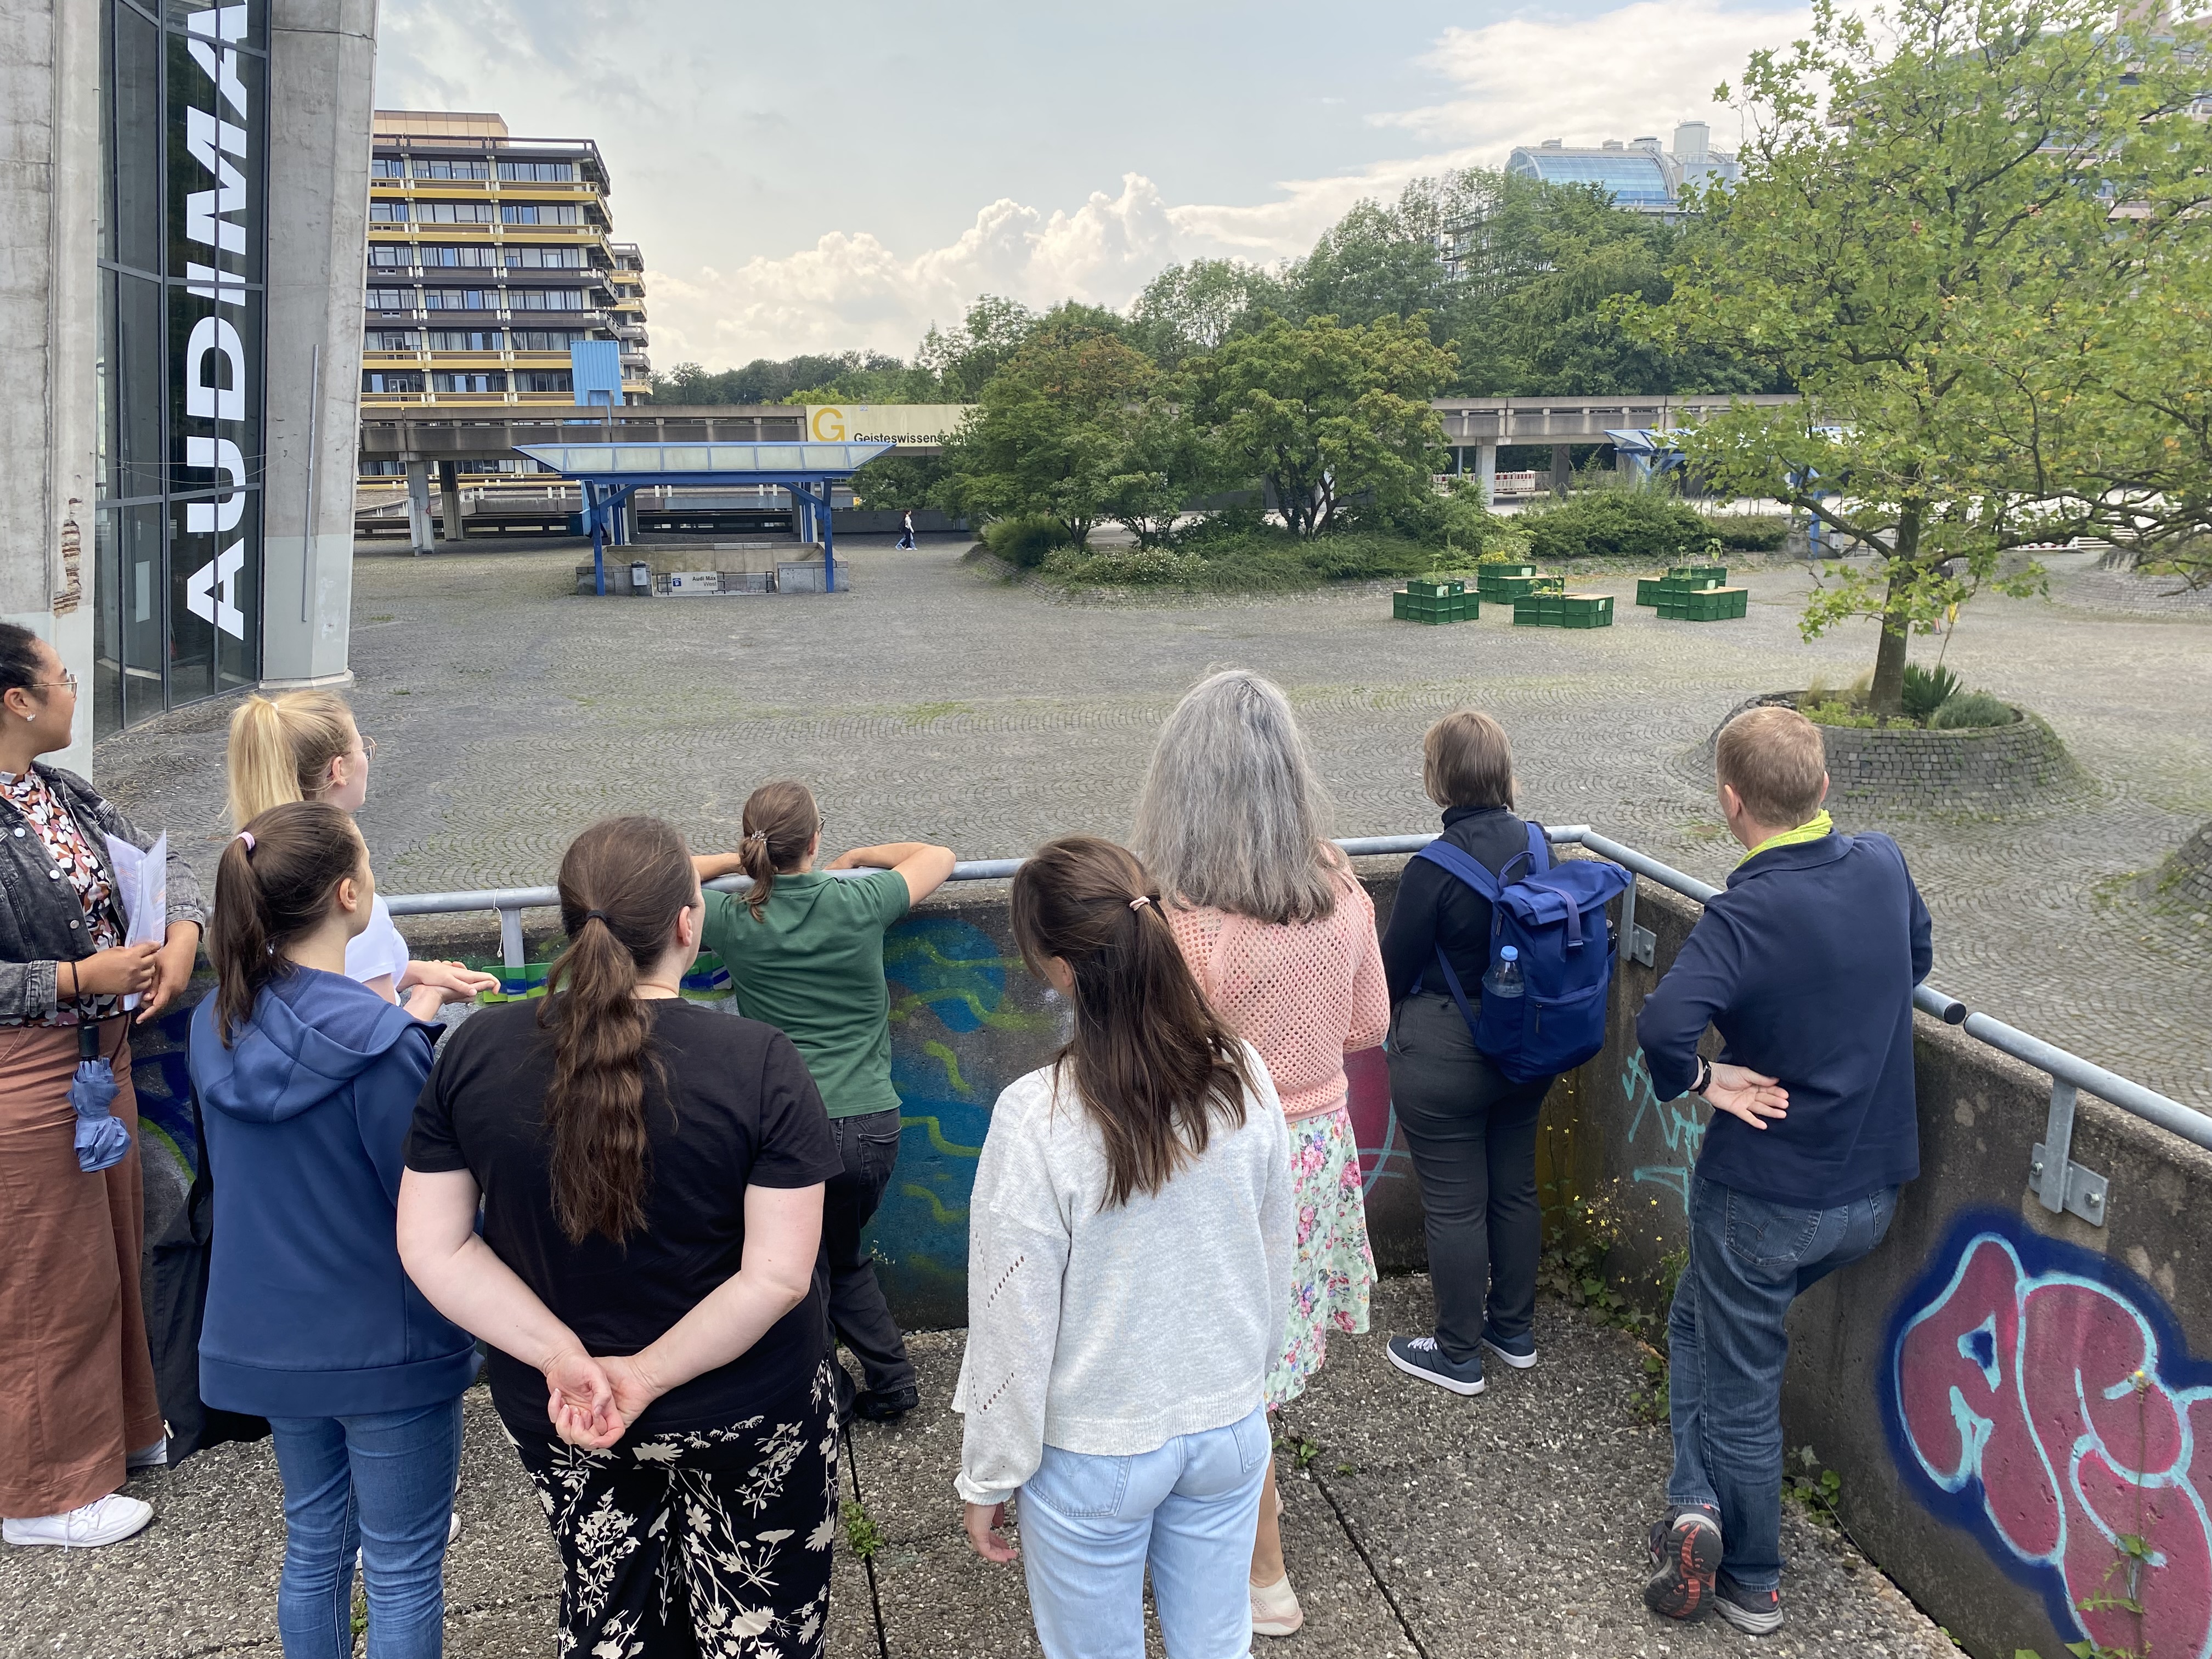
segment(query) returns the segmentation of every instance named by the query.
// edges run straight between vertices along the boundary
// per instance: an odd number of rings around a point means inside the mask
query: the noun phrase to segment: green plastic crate
[[[1717,587],[1689,591],[1670,596],[1659,605],[1661,618],[1703,622],[1744,618],[1747,614],[1747,589]]]
[[[1419,580],[1408,580],[1405,591],[1412,596],[1431,598],[1443,598],[1459,595],[1465,592],[1465,585],[1462,580],[1450,579],[1439,581]]]
[[[1571,593],[1562,596],[1560,625],[1570,629],[1594,629],[1611,626],[1613,619],[1613,599],[1610,594]]]
[[[1475,619],[1479,615],[1480,600],[1477,595],[1462,592],[1434,597],[1400,589],[1393,594],[1393,618],[1437,626]]]

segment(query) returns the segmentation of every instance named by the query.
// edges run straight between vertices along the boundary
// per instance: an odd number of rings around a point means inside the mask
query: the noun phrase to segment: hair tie
[[[255,837],[249,830],[240,830],[234,839],[244,842],[249,858],[257,845]]]
[[[597,920],[611,927],[611,924],[605,912],[596,908],[588,910],[584,913],[583,921],[587,922],[592,920]]]
[[[1153,903],[1149,895],[1139,895],[1129,902],[1129,908],[1133,912]]]
[[[764,830],[756,830],[744,836],[743,844],[749,846],[756,842],[765,848],[769,838]]]

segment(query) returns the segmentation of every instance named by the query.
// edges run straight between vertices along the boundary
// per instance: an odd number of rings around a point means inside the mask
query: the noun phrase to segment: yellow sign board
[[[902,446],[938,445],[957,431],[975,406],[962,405],[847,404],[805,406],[808,437],[822,442],[890,442]]]

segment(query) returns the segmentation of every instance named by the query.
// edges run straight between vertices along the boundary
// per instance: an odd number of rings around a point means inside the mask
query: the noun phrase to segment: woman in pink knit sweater
[[[1280,1352],[1267,1380],[1265,1400],[1271,1411],[1299,1395],[1324,1360],[1329,1332],[1365,1333],[1375,1271],[1365,1225],[1358,1146],[1348,1113],[1345,1054],[1382,1042],[1390,1013],[1371,901],[1326,836],[1327,802],[1286,698],[1273,683],[1244,671],[1216,673],[1187,695],[1163,728],[1138,806],[1134,838],[1163,894],[1177,943],[1224,1023],[1262,1055],[1291,1125],[1297,1223],[1292,1293]],[[1271,1465],[1250,1574],[1255,1633],[1288,1637],[1304,1621],[1284,1563]]]

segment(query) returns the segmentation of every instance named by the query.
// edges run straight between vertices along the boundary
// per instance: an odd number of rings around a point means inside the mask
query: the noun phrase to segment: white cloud
[[[1279,182],[1272,198],[1256,203],[1170,204],[1145,175],[1126,173],[1117,196],[1097,191],[1072,213],[996,199],[941,246],[902,253],[866,230],[830,232],[811,246],[779,257],[755,257],[736,269],[648,271],[654,358],[663,366],[692,358],[718,368],[757,357],[866,346],[908,355],[929,323],[953,324],[980,292],[1004,294],[1042,307],[1065,298],[1122,307],[1165,264],[1194,257],[1227,255],[1264,263],[1304,252],[1319,232],[1364,196],[1393,197],[1410,178],[1473,164],[1499,165],[1512,145],[1557,137],[1583,143],[1670,132],[1678,119],[1706,118],[1723,149],[1737,142],[1736,117],[1710,101],[1716,82],[1735,80],[1752,50],[1785,43],[1810,17],[1803,5],[1733,10],[1707,0],[1635,0],[1601,16],[1554,21],[1527,16],[1446,32],[1419,62],[1446,82],[1450,95],[1432,106],[1370,116],[1373,125],[1407,133],[1411,154],[1338,174]]]

